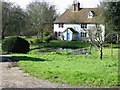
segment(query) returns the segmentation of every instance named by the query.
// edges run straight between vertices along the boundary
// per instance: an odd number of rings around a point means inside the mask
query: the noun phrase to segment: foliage
[[[117,39],[117,35],[113,33],[112,33],[105,39],[107,43],[116,43]]]
[[[118,54],[118,49],[114,49],[113,57],[110,56],[110,49],[105,48],[104,51],[103,61],[99,60],[98,55],[99,57],[99,55],[98,51],[91,51],[94,53],[90,55],[69,55],[65,54],[49,53],[36,54],[39,50],[36,51],[36,50],[31,51],[32,54],[14,54],[13,57],[14,55],[13,59],[18,60],[20,60],[19,63],[20,68],[24,70],[25,72],[30,74],[32,76],[39,78],[47,79],[54,82],[63,83],[73,85],[86,86],[90,86],[107,87],[111,87],[118,86],[118,57],[116,57]],[[106,76],[107,74],[107,78]],[[37,52],[34,52],[35,51]],[[33,52],[35,53],[32,53]]]
[[[116,43],[118,43],[119,38],[118,34],[120,30],[119,31],[120,27],[120,19],[119,21],[120,17],[120,2],[101,2],[101,6],[102,10],[100,11],[103,11],[102,16],[104,19],[104,23],[106,27],[106,35],[110,33],[113,33],[111,34],[116,33],[117,36]],[[109,36],[108,39],[109,41]]]
[[[52,26],[53,28],[52,24],[55,19],[56,15],[56,11],[54,6],[52,5],[47,4],[49,3],[43,2],[34,2],[30,3],[27,7],[27,12],[29,16],[30,25],[29,26],[32,30],[37,32],[38,36],[41,36],[43,39],[43,32],[46,31],[52,31]]]
[[[12,37],[5,39],[2,43],[2,50],[7,52],[10,53],[8,52],[19,53],[27,53],[29,50],[29,45],[28,41],[25,40],[25,39],[18,37],[14,36],[16,37]]]
[[[5,36],[16,35],[20,35],[21,33],[21,29],[22,31],[25,27],[27,14],[18,6],[14,5],[13,3],[3,2],[2,3],[2,38],[4,39]]]
[[[48,36],[44,37],[45,42],[49,43],[51,39],[51,36]]]
[[[43,32],[46,31],[50,31],[48,32],[52,33],[53,26],[53,22],[55,19],[57,15],[56,14],[55,6],[45,2],[34,2],[30,3],[27,7],[27,10],[24,10],[20,8],[21,7],[10,2],[2,2],[2,38],[4,39],[5,36],[16,35],[23,35],[30,36],[37,35],[43,37]]]
[[[38,44],[42,42],[42,39],[40,38],[36,38],[33,42],[34,44]]]

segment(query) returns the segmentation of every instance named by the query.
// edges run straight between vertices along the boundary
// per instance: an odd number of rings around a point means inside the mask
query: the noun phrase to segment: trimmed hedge
[[[25,39],[15,36],[13,37],[12,37],[5,39],[2,43],[2,50],[9,53],[9,52],[16,53],[26,53],[31,49],[29,48],[30,46],[28,42],[28,41],[25,40]]]

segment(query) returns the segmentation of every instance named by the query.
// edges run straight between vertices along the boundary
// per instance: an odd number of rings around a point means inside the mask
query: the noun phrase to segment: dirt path
[[[40,79],[34,78],[28,75],[21,70],[20,71],[19,67],[11,67],[12,64],[13,66],[13,62],[0,62],[0,67],[2,67],[2,72],[1,71],[0,74],[2,73],[2,79],[1,77],[0,80],[1,81],[3,82],[0,84],[0,87],[9,88],[71,88],[71,86],[63,84],[55,84],[50,82],[46,80],[42,80]]]

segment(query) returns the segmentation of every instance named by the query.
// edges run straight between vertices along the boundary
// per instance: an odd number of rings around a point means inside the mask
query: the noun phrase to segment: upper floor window
[[[81,24],[81,28],[87,28],[87,24],[83,23]]]
[[[94,16],[94,12],[93,11],[89,11],[88,14],[88,18],[92,18]]]
[[[59,28],[63,28],[64,26],[63,22],[62,24],[61,22],[59,25]]]

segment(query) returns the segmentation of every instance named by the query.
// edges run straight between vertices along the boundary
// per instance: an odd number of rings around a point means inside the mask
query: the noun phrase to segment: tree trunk
[[[100,59],[102,60],[103,53],[102,50],[102,44],[100,44]]]
[[[2,30],[1,37],[2,41],[5,37],[4,34],[4,30]]]
[[[119,41],[119,33],[117,33],[117,43],[116,41],[117,45]]]
[[[2,35],[1,39],[2,37],[2,41],[5,37],[4,33],[6,28],[9,23],[8,23],[2,27],[2,34],[1,37]]]
[[[43,41],[43,29],[41,29],[41,33],[42,43]]]

